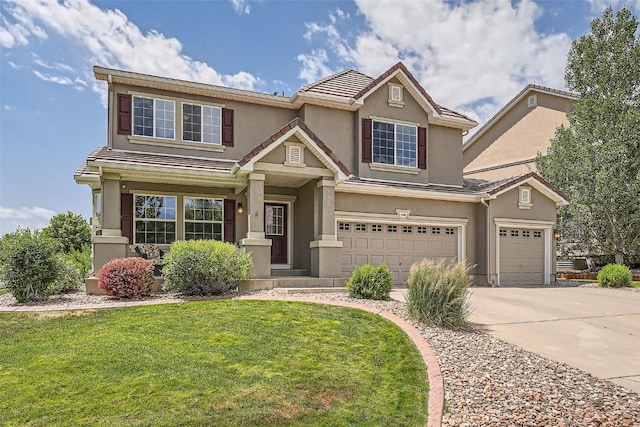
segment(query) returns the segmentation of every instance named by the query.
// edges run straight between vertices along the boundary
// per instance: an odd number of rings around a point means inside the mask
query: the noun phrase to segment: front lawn
[[[304,303],[226,300],[95,311],[51,312],[0,315],[0,425],[17,426],[91,425],[96,426],[353,426],[416,426],[425,424],[428,393],[425,365],[409,338],[395,325],[375,315],[357,310]]]

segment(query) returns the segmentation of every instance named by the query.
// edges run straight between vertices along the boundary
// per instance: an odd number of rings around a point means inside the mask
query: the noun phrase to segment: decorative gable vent
[[[388,83],[389,91],[389,95],[388,102],[390,106],[402,108],[404,104],[403,99],[403,86],[398,84],[392,83]]]
[[[537,106],[537,95],[532,95],[528,97],[528,101],[527,102],[528,108],[532,108],[536,106]]]
[[[293,166],[304,167],[304,145],[295,143],[289,143],[285,142],[286,150],[286,155],[285,166]]]

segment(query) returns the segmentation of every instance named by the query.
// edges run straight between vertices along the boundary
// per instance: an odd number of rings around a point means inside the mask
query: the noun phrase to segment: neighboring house
[[[528,85],[501,109],[463,145],[464,177],[493,180],[521,174],[536,171],[535,158],[538,152],[545,154],[555,134],[556,128],[562,125],[568,126],[567,114],[569,107],[578,97],[573,93],[535,85]]]
[[[405,282],[412,264],[426,257],[469,261],[472,278],[478,284],[550,283],[555,278],[554,229],[557,206],[568,203],[566,196],[534,173],[495,182],[463,179],[462,135],[478,123],[435,102],[400,62],[375,79],[353,70],[346,70],[306,86],[290,97],[286,97],[95,67],[95,78],[108,82],[108,146],[95,149],[75,174],[75,181],[92,187],[95,222],[100,229],[93,238],[94,272],[111,259],[131,255],[138,244],[153,243],[167,251],[171,242],[182,239],[215,239],[233,242],[252,252],[255,277],[264,279],[260,286],[279,286],[275,277],[294,274],[331,279],[345,279],[357,265],[386,263],[393,273],[395,283]]]

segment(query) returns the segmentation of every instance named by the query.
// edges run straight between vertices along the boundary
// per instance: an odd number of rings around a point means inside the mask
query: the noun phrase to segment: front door
[[[271,239],[272,243],[271,248],[271,264],[287,264],[288,259],[287,238],[287,205],[283,204],[267,203],[265,206],[265,235],[267,239]]]

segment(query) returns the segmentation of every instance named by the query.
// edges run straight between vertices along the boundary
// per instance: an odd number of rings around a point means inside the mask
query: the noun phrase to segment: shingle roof
[[[298,127],[308,135],[340,169],[347,176],[351,175],[350,171],[332,151],[317,137],[300,118],[296,117],[249,152],[238,162],[240,166],[244,166],[246,164],[257,155],[276,141],[291,129]]]
[[[494,181],[486,181],[479,179],[464,179],[467,181],[479,191],[488,193],[488,194],[493,195],[503,190],[514,186],[530,178],[534,178],[542,184],[568,201],[570,199],[564,192],[535,172],[528,172],[528,173],[505,178]]]
[[[299,92],[320,94],[348,98],[354,98],[356,94],[373,81],[373,78],[355,70],[347,69],[307,85],[300,89]]]
[[[106,147],[99,147],[90,154],[87,158],[87,162],[96,161],[127,165],[147,166],[178,169],[217,172],[226,172],[230,173],[234,166],[234,162],[198,157],[169,155],[165,154],[141,152],[115,149],[110,149]]]
[[[405,189],[455,194],[478,195],[479,192],[474,183],[470,180],[464,179],[463,187],[454,187],[435,184],[404,183],[395,181],[374,180],[357,177],[351,177],[345,182],[358,184],[399,189]]]

